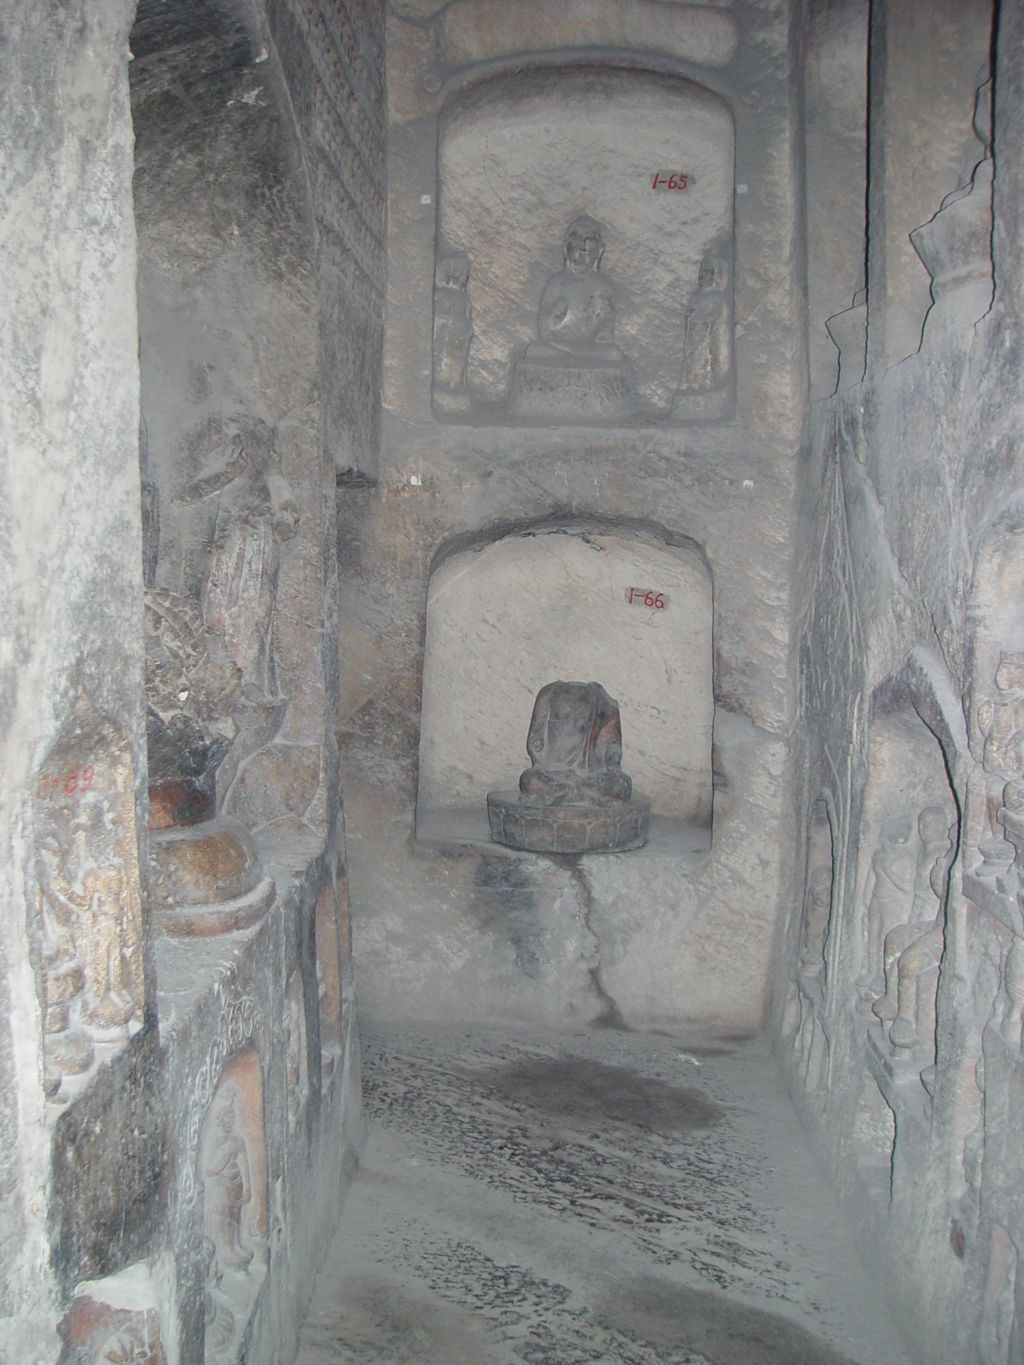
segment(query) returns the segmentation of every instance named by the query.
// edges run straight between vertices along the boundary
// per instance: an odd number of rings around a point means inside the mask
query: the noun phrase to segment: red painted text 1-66
[[[628,604],[640,606],[659,611],[667,608],[667,597],[665,593],[651,589],[631,587],[626,590],[626,599]]]

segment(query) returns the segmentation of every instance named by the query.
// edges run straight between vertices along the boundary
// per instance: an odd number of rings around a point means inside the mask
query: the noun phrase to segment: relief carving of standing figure
[[[725,261],[710,253],[701,262],[698,277],[698,288],[691,297],[686,326],[685,352],[682,378],[680,392],[693,392],[714,389],[724,381],[731,367],[731,345],[727,286],[728,268]]]
[[[217,500],[201,602],[204,621],[210,632],[224,639],[231,659],[242,671],[248,696],[255,702],[267,702],[278,694],[272,648],[272,627],[280,564],[280,544],[296,534],[298,514],[290,486],[277,469],[276,432],[263,421],[235,422],[233,435],[225,425],[211,423],[207,433],[215,449],[212,465],[198,474],[182,491],[179,501],[194,504]]]
[[[885,993],[871,1006],[877,1018],[885,1022],[891,1021],[890,1040],[895,1047],[908,1048],[923,1042],[934,1027],[935,994],[938,967],[945,947],[943,916],[947,879],[955,827],[948,824],[948,814],[940,805],[924,808],[919,817],[920,851],[917,860],[912,919],[888,931],[884,945]]]
[[[50,926],[54,970],[79,958],[83,977],[82,1004],[77,1021],[92,1032],[103,1034],[126,1026],[137,1011],[141,997],[141,949],[135,919],[130,913],[132,885],[125,859],[118,855],[110,810],[99,797],[82,806],[81,816],[68,831],[70,846],[54,837],[41,843],[38,863],[46,923]]]
[[[987,827],[982,830],[979,840],[979,848],[983,861],[980,872],[992,874],[1010,860],[1010,850],[997,816],[1005,783],[1024,775],[1024,653],[1002,652],[995,676],[996,696],[982,701],[977,710],[977,723],[984,741],[982,761],[986,776],[986,805]]]
[[[207,1234],[216,1248],[216,1258],[219,1268],[246,1271],[255,1252],[244,1244],[242,1234],[242,1215],[252,1200],[251,1174],[246,1143],[237,1126],[234,1091],[229,1089],[214,1100],[212,1128],[203,1162],[204,1190],[204,1208]]]
[[[871,989],[877,988],[884,939],[890,928],[905,921],[913,903],[916,863],[914,849],[910,844],[911,824],[909,817],[902,816],[885,820],[882,825],[876,850],[872,857],[865,895],[867,906],[867,963],[861,986]]]
[[[472,308],[468,293],[470,266],[468,257],[462,252],[450,252],[441,256],[437,264],[434,294],[433,347],[433,398],[435,405],[446,411],[468,411],[469,398],[465,391],[466,372],[473,335]]]

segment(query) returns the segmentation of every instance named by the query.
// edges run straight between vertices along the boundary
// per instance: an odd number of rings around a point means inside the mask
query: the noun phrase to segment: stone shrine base
[[[627,360],[615,357],[587,356],[572,357],[535,346],[516,363],[510,399],[510,413],[518,421],[574,421],[591,422],[629,419],[636,409],[632,368]]]
[[[574,854],[627,851],[640,848],[646,843],[650,814],[650,800],[635,794],[630,801],[607,805],[535,805],[522,802],[518,791],[490,792],[486,800],[492,840],[501,844],[533,852]]]

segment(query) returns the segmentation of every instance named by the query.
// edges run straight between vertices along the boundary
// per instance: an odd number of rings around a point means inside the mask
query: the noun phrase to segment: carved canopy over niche
[[[734,133],[730,109],[717,94],[680,77],[636,70],[594,67],[541,69],[486,81],[448,102],[439,123],[433,394],[436,414],[458,420],[623,425],[722,417],[733,405]],[[588,220],[592,256],[574,272],[568,257],[570,227]],[[568,336],[559,336],[566,282],[570,286]]]

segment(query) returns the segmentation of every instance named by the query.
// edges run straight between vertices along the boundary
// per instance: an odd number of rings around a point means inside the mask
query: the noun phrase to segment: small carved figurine
[[[230,1086],[215,1097],[211,1130],[203,1162],[204,1190],[204,1212],[207,1234],[214,1245],[218,1270],[246,1271],[255,1252],[244,1243],[242,1235],[242,1215],[252,1200],[250,1167],[245,1139],[237,1129],[235,1092]]]
[[[472,309],[468,293],[470,269],[469,259],[464,252],[450,252],[441,256],[437,264],[434,298],[433,343],[433,398],[436,406],[449,411],[466,410],[469,401],[465,391],[466,372],[473,335]]]
[[[698,277],[698,287],[691,298],[687,320],[683,373],[680,388],[681,392],[695,392],[716,388],[725,380],[731,365],[727,287],[728,269],[724,260],[709,253],[701,262]]]
[[[995,871],[1009,860],[1010,852],[997,816],[1005,783],[1024,775],[1024,653],[1002,652],[994,678],[997,695],[980,703],[977,714],[978,726],[984,740],[982,760],[986,775],[986,801],[987,827],[981,838],[982,872]]]
[[[871,988],[878,978],[877,965],[881,962],[884,937],[893,925],[905,922],[912,907],[916,866],[914,848],[910,845],[911,825],[909,816],[886,819],[882,825],[876,850],[872,857],[865,895],[867,906],[867,966],[862,986]]]
[[[888,931],[884,944],[885,993],[871,1007],[880,1020],[891,1023],[889,1037],[894,1047],[909,1048],[925,1042],[933,1032],[938,970],[944,947],[943,907],[955,826],[948,825],[948,813],[940,805],[922,809],[918,823],[920,850],[917,861],[912,919]]]
[[[74,925],[75,952],[81,963],[83,981],[82,1006],[77,1021],[88,1030],[101,1035],[124,1027],[136,1013],[141,985],[140,947],[135,919],[128,912],[132,900],[128,869],[115,848],[115,833],[109,809],[103,800],[97,797],[81,806],[82,818],[71,827],[68,847],[55,840],[43,840],[38,865],[42,890],[51,923],[62,925],[56,944],[57,958],[67,965],[70,946],[66,931],[68,924]]]

